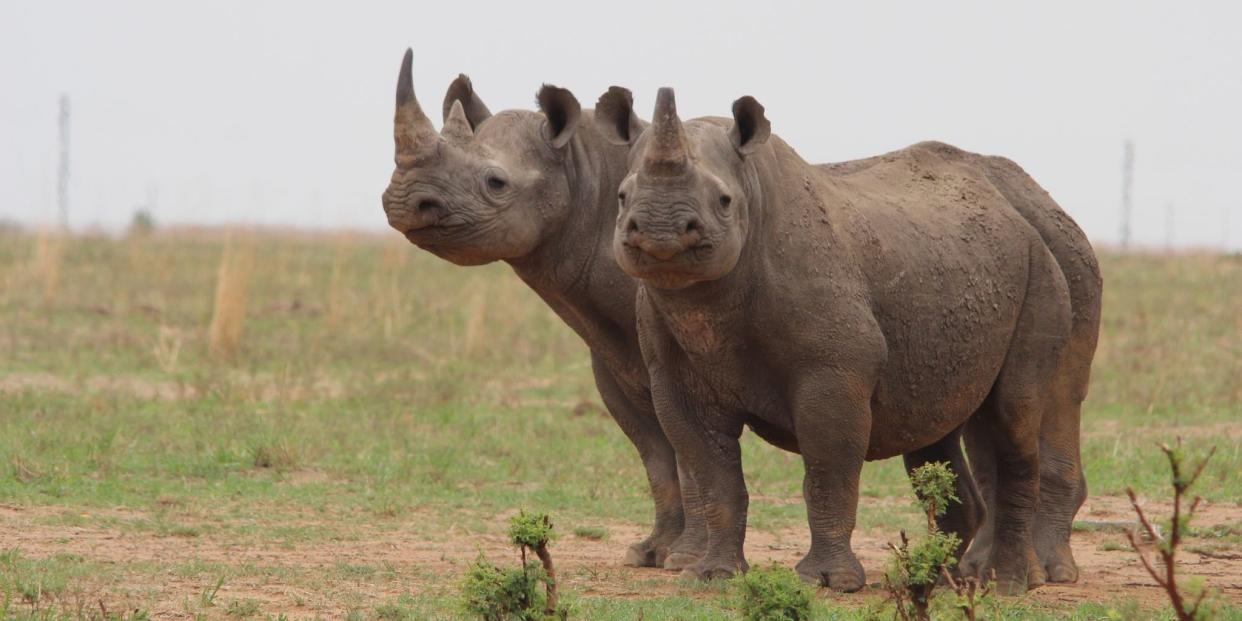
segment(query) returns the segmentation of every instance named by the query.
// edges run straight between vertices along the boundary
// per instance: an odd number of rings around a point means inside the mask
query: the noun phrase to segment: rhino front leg
[[[798,442],[806,469],[803,488],[811,534],[811,549],[795,568],[804,580],[849,593],[859,589],[866,583],[864,570],[851,548],[852,532],[855,526],[860,476],[867,451],[871,422],[869,398],[871,383],[843,372],[827,371],[798,382],[792,404]]]
[[[685,515],[685,525],[681,535],[672,546],[664,563],[665,569],[676,570],[685,570],[699,561],[704,555],[707,545],[707,530],[702,497],[697,484],[684,466],[679,463],[678,472],[681,485],[681,494]]]
[[[705,580],[728,577],[748,569],[743,551],[748,505],[748,496],[741,467],[741,452],[739,440],[742,429],[741,421],[729,422],[730,418],[708,410],[704,404],[691,399],[674,382],[662,379],[656,369],[652,367],[652,394],[661,424],[674,447],[678,457],[702,503],[702,525],[707,537],[701,558],[683,569],[685,575]],[[712,421],[728,427],[724,430],[707,426],[704,421]]]
[[[671,445],[661,429],[650,404],[636,404],[623,393],[613,376],[594,355],[593,369],[597,387],[608,411],[638,451],[646,472],[654,503],[655,519],[652,531],[648,537],[631,545],[627,550],[624,559],[624,565],[642,567],[663,567],[672,545],[681,536],[685,520],[676,458]]]

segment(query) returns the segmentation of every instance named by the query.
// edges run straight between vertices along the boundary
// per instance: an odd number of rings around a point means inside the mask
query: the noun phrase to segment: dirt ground
[[[277,567],[330,576],[342,565],[389,567],[398,578],[373,581],[356,577],[282,581],[277,574],[241,576],[229,580],[220,588],[219,599],[254,599],[267,614],[343,616],[346,611],[339,597],[342,587],[365,600],[381,601],[404,594],[451,588],[455,578],[481,551],[494,561],[512,558],[513,551],[499,534],[480,536],[450,529],[433,539],[402,534],[403,528],[382,531],[360,524],[347,540],[303,544],[240,545],[208,535],[186,537],[91,526],[48,526],[65,508],[0,506],[0,549],[19,548],[26,559],[71,554],[85,561],[136,567],[195,561],[240,566]],[[1127,499],[1115,497],[1090,498],[1077,518],[1096,527],[1073,534],[1073,547],[1083,575],[1076,585],[1046,585],[1028,596],[1044,603],[1132,600],[1154,606],[1163,599],[1129,548],[1105,551],[1105,542],[1125,544],[1124,527],[1133,520]],[[686,592],[674,572],[623,567],[618,562],[627,543],[645,534],[637,523],[608,523],[609,538],[599,541],[564,535],[551,548],[566,588],[586,596],[645,598],[664,592]],[[119,580],[92,586],[79,597],[115,609],[135,605],[139,596],[153,618],[190,618],[186,602],[197,600],[206,586],[202,575],[184,577],[171,570],[160,572],[125,571]],[[1191,538],[1182,561],[1185,572],[1203,577],[1229,601],[1242,601],[1242,555],[1234,549],[1221,550],[1202,545],[1210,541]],[[793,566],[810,542],[804,529],[767,532],[752,529],[747,538],[747,556],[752,564],[773,561]],[[854,544],[872,583],[878,582],[887,557],[886,543],[893,538],[882,533],[857,533]],[[1204,505],[1195,523],[1199,528],[1242,521],[1242,507],[1235,504]],[[90,517],[144,518],[142,512],[85,510]],[[874,593],[874,585],[860,594],[823,594],[846,602]],[[1145,502],[1161,515],[1167,507]],[[417,514],[401,518],[418,522]],[[705,590],[703,597],[718,596]]]

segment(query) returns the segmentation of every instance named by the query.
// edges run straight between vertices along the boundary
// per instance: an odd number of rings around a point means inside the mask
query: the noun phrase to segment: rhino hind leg
[[[1066,354],[1071,332],[1071,310],[1067,284],[1048,248],[1037,239],[1030,243],[1028,280],[1023,304],[1004,363],[988,397],[987,417],[982,420],[994,449],[996,509],[993,530],[993,539],[986,569],[995,569],[999,591],[1006,594],[1016,594],[1045,583],[1046,575],[1033,546],[1041,489],[1041,434],[1045,420],[1058,406],[1057,392],[1059,371]]]
[[[1036,552],[1051,583],[1071,583],[1077,581],[1079,572],[1069,543],[1074,516],[1085,500],[1087,492],[1080,456],[1079,434],[1081,402],[1072,386],[1067,386],[1063,380],[1054,392],[1056,415],[1044,419],[1041,437],[1040,502],[1034,536]]]
[[[1040,481],[1039,504],[1033,534],[1035,551],[1049,583],[1072,583],[1077,581],[1079,572],[1069,544],[1073,518],[1087,497],[1087,489],[1080,458],[1078,428],[1080,405],[1057,399],[1053,415],[1045,414],[1040,433]],[[964,435],[972,473],[979,487],[988,511],[974,540],[961,559],[959,568],[962,575],[982,577],[994,542],[996,497],[996,451],[984,421],[991,414],[986,407],[975,414],[968,424]]]

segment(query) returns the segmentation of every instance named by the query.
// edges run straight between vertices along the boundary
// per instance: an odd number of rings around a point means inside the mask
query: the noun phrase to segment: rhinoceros
[[[730,575],[747,567],[743,552],[748,500],[737,439],[748,424],[770,442],[801,453],[812,546],[796,568],[804,578],[845,591],[861,588],[865,574],[851,547],[862,463],[934,447],[970,422],[990,448],[995,470],[995,526],[984,568],[994,568],[1002,592],[1015,593],[1042,582],[1044,571],[1032,545],[1040,487],[1040,434],[1044,413],[1059,407],[1054,388],[1072,339],[1072,304],[1066,278],[1042,237],[980,170],[945,144],[915,145],[838,176],[806,162],[772,132],[762,104],[748,96],[733,102],[733,119],[703,118],[681,123],[671,88],[659,89],[652,125],[639,135],[614,137],[631,145],[630,170],[619,186],[613,256],[625,272],[642,281],[637,298],[638,333],[658,419],[704,503],[709,545],[703,557],[685,571],[702,579]],[[617,124],[596,118],[604,132]]]
[[[635,283],[609,258],[615,207],[615,191],[626,168],[627,146],[618,146],[603,139],[571,92],[548,84],[537,92],[539,111],[509,110],[492,115],[464,74],[451,84],[444,100],[444,128],[438,134],[414,95],[411,51],[406,50],[398,80],[395,117],[396,167],[382,200],[389,224],[414,244],[458,265],[476,265],[503,259],[589,346],[595,381],[606,409],[636,448],[644,466],[656,508],[651,535],[627,548],[625,564],[681,568],[699,558],[707,535],[695,503],[693,483],[679,479],[677,459],[652,410],[646,369],[637,345],[634,311]],[[628,130],[639,131],[643,123],[635,116],[623,118]]]

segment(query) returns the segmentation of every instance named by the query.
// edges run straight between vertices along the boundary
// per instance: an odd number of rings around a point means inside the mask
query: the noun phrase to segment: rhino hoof
[[[623,562],[625,566],[638,567],[660,567],[664,566],[667,549],[651,545],[648,541],[644,541],[631,545],[627,550]]]
[[[848,557],[842,557],[838,559],[818,560],[812,560],[808,557],[799,562],[796,568],[798,574],[805,581],[811,584],[828,587],[841,592],[852,592],[857,591],[865,585],[865,573],[861,564],[851,553]]]
[[[663,567],[667,570],[684,570],[694,565],[700,560],[701,556],[689,552],[681,551],[673,551],[665,558]]]

